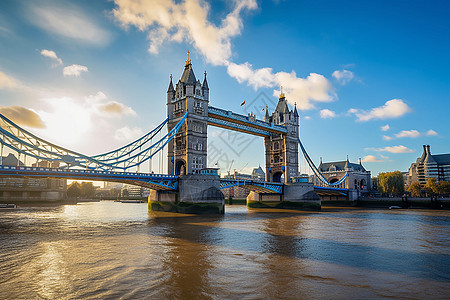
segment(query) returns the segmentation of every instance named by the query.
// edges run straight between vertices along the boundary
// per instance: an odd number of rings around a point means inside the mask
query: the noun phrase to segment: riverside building
[[[415,182],[419,182],[422,186],[425,185],[429,178],[436,178],[437,181],[445,181],[450,182],[450,153],[446,154],[431,155],[430,145],[423,145],[423,152],[421,156],[417,158],[416,162],[412,163],[409,169],[407,176],[407,186],[408,186]]]
[[[318,168],[327,181],[331,183],[337,183],[348,171],[348,175],[343,182],[336,186],[337,188],[352,189],[363,191],[369,191],[371,188],[371,172],[366,170],[363,166],[360,159],[359,164],[349,162],[348,157],[346,161],[340,161],[323,163],[322,160]],[[313,176],[313,181],[315,186],[320,186],[327,187],[327,185],[320,180],[317,176]]]

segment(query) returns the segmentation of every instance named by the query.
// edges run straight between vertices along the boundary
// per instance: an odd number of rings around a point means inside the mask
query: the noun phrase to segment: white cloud
[[[359,110],[353,110],[352,112],[358,117],[358,121],[368,121],[374,119],[383,119],[398,118],[411,111],[411,108],[401,99],[393,99],[388,101],[382,106],[374,108],[369,111]]]
[[[333,100],[332,91],[332,87],[328,80],[323,76],[315,73],[311,73],[305,78],[298,78],[293,70],[291,73],[283,72],[273,73],[272,68],[262,68],[254,70],[251,64],[247,63],[241,64],[229,63],[227,70],[229,75],[235,78],[240,83],[246,83],[254,88],[255,90],[262,87],[271,88],[283,86],[283,91],[288,101],[292,104],[297,103],[297,107],[302,110],[314,108],[313,102],[329,102]],[[277,98],[280,94],[280,90],[275,89],[273,95]]]
[[[184,41],[191,42],[197,51],[201,53],[206,59],[210,63],[214,65],[225,65],[231,56],[231,38],[240,34],[242,27],[242,21],[240,15],[244,10],[253,10],[257,8],[257,4],[255,0],[234,1],[234,6],[231,12],[227,14],[218,26],[210,22],[207,18],[210,8],[208,3],[198,0],[190,0],[178,2],[170,0],[142,1],[120,0],[115,0],[116,7],[113,11],[113,16],[124,26],[132,25],[143,31],[148,31],[148,37],[150,41],[149,50],[152,53],[157,53],[164,42],[169,41],[175,41],[180,42]]]
[[[108,100],[107,96],[103,92],[100,91],[96,94],[85,97],[86,105],[91,107],[97,113],[103,116],[112,117],[119,117],[123,115],[136,116],[138,115],[132,108],[125,105],[116,101]]]
[[[321,110],[320,111],[320,117],[323,118],[332,118],[336,117],[336,113],[335,112],[328,109],[323,109]]]
[[[365,150],[370,150],[380,152],[400,153],[410,153],[414,151],[402,145],[398,145],[400,146],[390,146],[382,148],[365,148]]]
[[[344,85],[351,81],[354,77],[354,76],[353,72],[344,69],[343,71],[335,70],[332,74],[332,75],[340,84]]]
[[[59,58],[54,51],[50,50],[42,49],[44,50],[41,50],[40,54],[44,56],[48,57],[54,60],[59,64],[62,65],[63,63],[62,59]]]
[[[395,137],[400,138],[406,137],[415,138],[419,137],[421,135],[419,131],[415,130],[404,130],[400,132],[396,134],[395,133]]]
[[[114,136],[115,139],[121,141],[131,141],[140,137],[143,135],[143,131],[140,128],[136,127],[131,128],[127,126],[126,126],[116,130]]]
[[[252,86],[255,90],[262,87],[274,87],[278,85],[278,83],[276,80],[271,68],[264,68],[253,70],[252,65],[247,62],[242,64],[229,63],[227,70],[229,75],[234,78],[240,83],[245,83],[246,81],[248,85]]]
[[[312,118],[309,116],[304,116],[303,119],[308,120]]]
[[[85,66],[74,64],[63,68],[63,75],[66,76],[75,76],[77,77],[81,75],[81,72],[88,72],[88,68]]]
[[[233,1],[233,9],[216,25],[208,20],[209,4],[201,0],[188,0],[176,2],[169,0],[145,1],[115,0],[116,7],[113,11],[114,17],[125,27],[131,25],[147,33],[150,41],[149,52],[157,54],[162,44],[168,41],[185,42],[191,43],[197,51],[205,58],[208,63],[227,67],[228,74],[240,83],[246,83],[256,89],[261,88],[273,88],[283,86],[287,99],[292,105],[296,101],[299,109],[310,109],[314,107],[314,102],[328,102],[334,99],[331,83],[321,74],[311,73],[305,78],[298,78],[295,72],[274,72],[272,68],[266,67],[254,69],[249,62],[238,64],[231,62],[232,53],[231,38],[240,34],[243,26],[241,14],[245,11],[257,10],[257,0],[239,0]],[[279,91],[275,90],[274,95],[278,97]]]
[[[350,108],[347,112],[347,114],[354,114],[358,112],[358,110],[354,108]]]
[[[388,131],[390,128],[389,124],[385,124],[387,125],[381,127],[381,130],[384,131]]]
[[[11,77],[0,71],[0,89],[10,89],[18,87],[18,85],[19,85],[17,81]]]
[[[391,140],[395,138],[406,138],[404,137],[413,138],[417,138],[424,135],[427,136],[435,136],[439,134],[433,130],[429,129],[426,133],[422,133],[416,130],[403,130],[398,133],[394,134],[394,137],[392,137],[384,135],[383,138],[385,140]]]
[[[15,123],[19,125],[28,127],[37,128],[44,128],[46,127],[44,123],[38,114],[34,111],[24,107],[20,106],[0,106],[0,113],[2,114]]]
[[[73,39],[80,42],[98,46],[105,46],[111,41],[111,34],[93,22],[91,18],[83,11],[78,7],[73,4],[68,5],[66,2],[64,6],[53,3],[50,5],[46,5],[41,3],[38,5],[29,3],[32,5],[28,5],[28,17],[32,23],[48,32],[67,38]]]
[[[376,157],[377,156],[372,155],[369,155],[365,156],[362,160],[362,162],[383,162],[383,160]]]
[[[437,136],[438,134],[437,132],[431,129],[429,130],[425,133],[425,135],[430,136]]]

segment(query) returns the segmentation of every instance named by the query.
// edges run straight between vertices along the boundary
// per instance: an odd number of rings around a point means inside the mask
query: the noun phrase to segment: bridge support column
[[[285,184],[283,188],[283,194],[267,194],[252,192],[251,191],[247,198],[247,207],[252,208],[275,208],[288,209],[311,210],[321,210],[321,201],[319,196],[314,191],[314,187],[312,183],[292,183],[290,184]]]
[[[164,211],[181,213],[204,214],[224,214],[224,194],[219,190],[220,182],[220,177],[215,175],[191,174],[180,177],[178,184],[179,189],[175,192],[159,191],[152,190],[148,198],[148,207],[150,211]]]

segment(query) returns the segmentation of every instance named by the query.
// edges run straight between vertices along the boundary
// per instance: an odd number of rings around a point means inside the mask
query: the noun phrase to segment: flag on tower
[[[239,105],[242,106],[244,105],[246,101],[245,100]]]

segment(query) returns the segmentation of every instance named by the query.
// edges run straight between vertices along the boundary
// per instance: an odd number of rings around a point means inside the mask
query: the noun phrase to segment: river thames
[[[244,206],[226,206],[225,216],[201,216],[148,212],[146,203],[138,204],[103,201],[82,203],[71,205],[22,207],[0,210],[0,299],[252,299],[356,299],[367,298],[450,299],[450,211],[366,209],[358,208],[325,208],[320,212],[265,210],[249,210]]]

